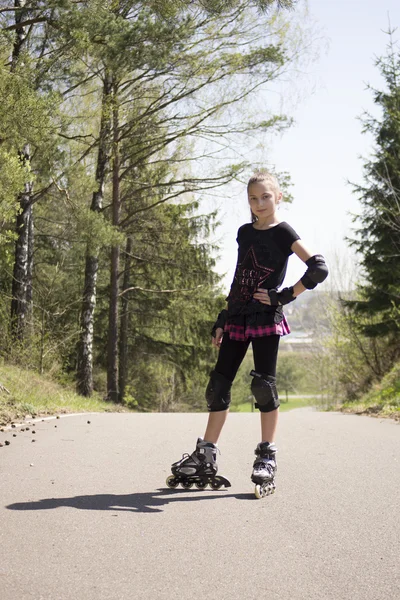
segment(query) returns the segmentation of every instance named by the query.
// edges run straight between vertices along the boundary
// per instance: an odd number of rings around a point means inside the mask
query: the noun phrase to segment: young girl
[[[241,226],[238,231],[238,260],[233,282],[227,300],[227,309],[220,313],[212,331],[212,344],[219,349],[219,356],[206,390],[206,397],[209,413],[208,423],[203,438],[198,439],[195,451],[172,465],[172,475],[167,480],[168,487],[175,487],[179,484],[188,489],[194,484],[201,489],[209,483],[214,489],[231,484],[223,478],[217,476],[217,442],[229,411],[231,386],[251,341],[255,370],[250,373],[253,377],[251,388],[261,419],[261,440],[255,451],[256,457],[251,478],[256,485],[255,494],[259,498],[275,491],[276,449],[274,442],[277,425],[279,403],[276,385],[276,365],[280,337],[291,332],[281,307],[293,301],[307,289],[312,289],[327,277],[328,271],[323,257],[310,252],[290,225],[278,218],[277,209],[282,197],[278,182],[274,176],[266,172],[257,172],[248,182],[247,190],[252,222]],[[308,266],[305,274],[294,286],[278,291],[285,277],[288,258],[293,252]]]

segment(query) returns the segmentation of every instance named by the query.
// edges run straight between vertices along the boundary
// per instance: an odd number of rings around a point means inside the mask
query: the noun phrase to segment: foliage
[[[400,246],[399,242],[400,224],[400,171],[398,158],[400,150],[400,49],[393,39],[394,31],[388,31],[389,41],[386,56],[377,59],[376,64],[385,82],[385,90],[372,90],[375,103],[380,110],[380,116],[365,114],[362,119],[365,131],[374,135],[375,145],[373,154],[364,164],[364,185],[353,185],[362,207],[361,215],[353,219],[360,225],[356,232],[357,237],[351,240],[351,244],[358,252],[365,282],[359,285],[356,292],[346,294],[339,305],[331,305],[332,335],[329,342],[328,354],[337,372],[337,382],[329,391],[335,402],[342,399],[346,408],[349,404],[382,407],[386,404],[385,396],[396,404],[398,370],[396,366],[400,355],[399,331],[400,325]]]
[[[341,410],[355,412],[359,414],[369,414],[389,417],[398,420],[400,419],[400,366],[397,362],[388,374],[384,376],[380,382],[373,385],[371,390],[356,402],[344,402]]]
[[[394,367],[383,377],[379,384],[374,386],[373,389],[362,399],[367,403],[380,403],[394,407],[400,410],[400,364],[396,363]]]
[[[0,385],[4,386],[10,393],[0,390],[0,425],[19,419],[23,419],[27,416],[31,417],[48,414],[72,412],[88,412],[93,411],[100,412],[110,410],[110,405],[102,400],[97,393],[90,399],[84,398],[76,394],[71,386],[63,385],[56,382],[50,373],[43,377],[34,370],[25,369],[9,364],[0,364]]]
[[[289,392],[298,392],[299,388],[304,377],[304,371],[302,367],[302,357],[294,354],[295,353],[287,353],[285,354],[281,353],[279,357],[277,368],[277,388],[285,393],[286,403],[288,399]]]
[[[363,119],[364,131],[371,133],[375,140],[375,147],[372,157],[364,163],[364,185],[354,185],[354,191],[358,197],[362,207],[362,214],[354,219],[362,226],[357,230],[358,238],[350,241],[361,257],[361,262],[367,283],[359,286],[359,298],[346,304],[362,317],[358,322],[363,333],[369,337],[388,337],[400,353],[399,335],[400,283],[400,166],[399,162],[400,142],[400,49],[393,40],[393,32],[389,31],[390,40],[386,57],[378,58],[376,63],[385,82],[385,90],[372,90],[374,101],[381,112],[381,117],[376,117],[366,114]],[[386,368],[390,369],[393,363],[388,363]]]
[[[9,231],[9,227],[19,209],[18,194],[23,190],[26,183],[35,179],[31,164],[25,159],[20,151],[27,143],[35,148],[48,146],[51,138],[51,126],[50,115],[52,111],[52,99],[42,97],[33,90],[30,84],[31,71],[25,66],[12,72],[0,65],[0,243],[7,243],[12,236]]]
[[[315,384],[313,374],[308,368],[313,357],[302,352],[286,352],[281,349],[278,356],[277,373],[277,386],[278,392],[281,402],[287,402],[289,393],[299,395],[309,395],[315,393],[319,393],[319,388]],[[240,367],[232,388],[232,406],[234,410],[242,410],[241,407],[246,405],[252,401],[251,386],[252,379],[249,375],[250,371],[254,368],[252,352],[250,348],[246,355],[245,359]]]
[[[93,354],[98,392],[104,393],[109,305],[110,247],[123,247],[118,275],[119,301],[127,316],[127,372],[125,404],[143,410],[172,410],[204,407],[204,389],[214,357],[209,348],[209,329],[223,302],[214,268],[213,247],[206,241],[216,225],[216,214],[202,215],[201,195],[241,176],[250,165],[240,160],[241,141],[250,133],[281,131],[291,123],[284,115],[258,110],[252,103],[259,89],[280,76],[301,53],[301,36],[293,35],[289,18],[275,9],[295,5],[288,1],[131,2],[52,0],[48,3],[40,0],[1,14],[3,67],[0,72],[0,226],[0,279],[1,353],[42,373],[49,372],[63,381],[72,379],[76,369],[76,347],[79,335],[86,253],[99,253]],[[33,213],[33,299],[27,320],[27,335],[21,344],[9,342],[9,304],[11,297],[16,218],[21,194],[32,180],[35,186],[29,198]],[[111,169],[120,159],[119,183],[120,219],[115,224],[112,212],[116,184],[109,170],[102,184],[104,200],[101,210],[91,210],[91,200],[98,186],[96,169],[102,133],[101,121],[108,116],[114,127],[114,144],[108,158]],[[102,94],[107,77],[112,79],[112,93],[105,103]],[[28,28],[15,22],[15,17],[31,22]],[[19,159],[29,145],[29,159]],[[226,147],[233,148],[227,160]]]
[[[388,364],[393,364],[396,360],[396,340],[390,336],[367,336],[362,332],[367,325],[372,325],[374,317],[358,313],[347,307],[343,301],[341,293],[326,294],[324,300],[324,312],[328,325],[322,335],[318,335],[317,330],[313,341],[312,349],[305,362],[305,370],[312,374],[318,393],[322,395],[322,404],[329,406],[336,406],[342,403],[357,403],[377,385],[388,371]],[[353,292],[353,300],[357,299],[356,292]]]

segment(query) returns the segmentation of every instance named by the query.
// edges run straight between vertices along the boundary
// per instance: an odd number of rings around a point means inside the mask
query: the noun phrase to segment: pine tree
[[[359,286],[360,300],[346,303],[359,317],[360,330],[367,336],[389,336],[390,343],[399,346],[398,335],[400,328],[400,90],[400,49],[393,40],[393,31],[389,31],[390,40],[386,56],[380,58],[375,62],[385,81],[386,86],[384,90],[372,90],[375,104],[380,108],[382,114],[378,117],[367,114],[363,117],[364,131],[374,134],[375,148],[372,156],[364,165],[364,185],[355,185],[354,190],[362,206],[362,213],[354,219],[361,224],[357,231],[357,238],[350,241],[360,255],[366,282]]]

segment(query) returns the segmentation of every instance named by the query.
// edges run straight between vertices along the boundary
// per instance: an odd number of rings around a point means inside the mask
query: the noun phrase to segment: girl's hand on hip
[[[256,292],[253,294],[253,298],[264,304],[269,305],[271,305],[271,300],[268,293],[268,290],[260,288],[258,288]]]
[[[221,346],[224,330],[221,328],[217,328],[216,331],[215,337],[212,337],[212,345],[217,348],[218,348]]]

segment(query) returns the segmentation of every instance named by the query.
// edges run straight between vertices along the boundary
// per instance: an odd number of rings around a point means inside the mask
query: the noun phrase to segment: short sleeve
[[[238,244],[240,244],[248,224],[243,224],[238,230],[236,240]]]
[[[287,256],[293,254],[291,247],[295,241],[301,239],[295,230],[286,222],[281,222],[279,229],[279,244]]]

